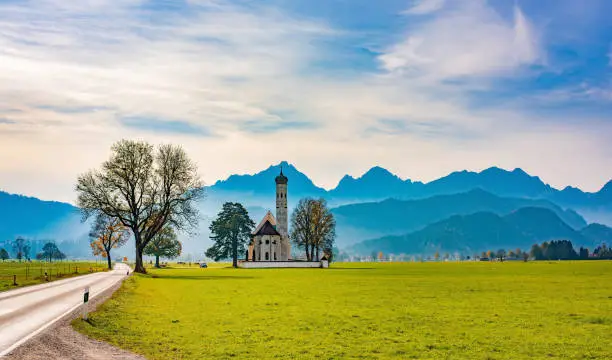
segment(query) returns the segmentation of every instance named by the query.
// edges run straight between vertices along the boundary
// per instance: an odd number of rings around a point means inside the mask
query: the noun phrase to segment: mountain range
[[[436,252],[471,254],[489,250],[508,249],[520,248],[524,251],[528,251],[533,244],[546,241],[563,239],[572,241],[575,247],[585,246],[591,249],[600,244],[602,239],[611,240],[611,229],[602,225],[590,225],[580,229],[575,229],[566,224],[553,210],[539,207],[525,207],[503,216],[490,212],[479,212],[467,215],[456,215],[444,220],[433,223],[420,230],[399,236],[386,236],[361,242],[351,247],[350,252],[364,255],[381,251],[385,253],[421,255],[430,255]]]
[[[331,209],[336,219],[338,238],[340,245],[352,242],[383,235],[397,235],[420,229],[430,224],[455,215],[466,215],[481,212],[491,212],[498,215],[504,215],[525,207],[539,207],[548,209],[552,211],[567,224],[576,229],[584,228],[587,224],[584,218],[572,210],[565,210],[547,200],[523,198],[500,197],[480,189],[475,189],[464,193],[448,195],[439,195],[423,199],[409,200],[386,199],[380,202],[369,202],[345,205]]]
[[[19,235],[29,237],[34,237],[44,236],[54,232],[54,228],[59,224],[79,217],[79,213],[77,208],[69,204],[51,201],[43,201],[36,198],[10,194],[5,192],[0,191],[0,229],[0,239],[10,238]]]
[[[274,210],[275,192],[274,179],[282,170],[289,180],[289,209],[293,208],[299,199],[305,197],[326,198],[337,219],[338,244],[342,247],[349,247],[363,240],[393,235],[403,235],[424,229],[428,226],[454,216],[465,216],[480,212],[488,212],[501,218],[524,207],[536,207],[548,209],[571,228],[580,230],[593,221],[612,226],[612,180],[599,191],[591,193],[572,187],[558,190],[520,169],[510,171],[493,167],[480,172],[460,171],[427,183],[402,179],[381,167],[373,167],[360,177],[344,176],[335,188],[328,190],[316,186],[310,178],[288,162],[281,162],[255,174],[233,175],[206,188],[208,196],[200,205],[202,216],[198,237],[185,239],[185,253],[200,254],[210,245],[208,238],[208,226],[225,201],[238,201],[247,206],[255,222],[268,210]],[[37,239],[54,239],[71,244],[87,243],[88,226],[81,223],[78,211],[73,205],[0,192],[0,243],[12,239],[19,235]],[[604,230],[602,239],[611,238]]]
[[[274,193],[273,180],[282,168],[284,173],[289,179],[290,200],[305,197],[324,197],[332,204],[339,205],[348,203],[383,200],[390,198],[403,200],[424,198],[438,195],[464,193],[474,189],[481,189],[499,196],[539,199],[546,199],[560,206],[580,209],[612,211],[612,179],[597,192],[591,193],[569,186],[559,190],[543,182],[539,177],[530,175],[518,168],[510,171],[495,167],[488,168],[480,172],[458,171],[436,180],[426,183],[402,179],[383,168],[377,166],[370,169],[362,176],[357,178],[347,175],[343,177],[335,188],[327,190],[317,186],[304,174],[287,162],[282,162],[254,175],[233,175],[225,180],[219,181],[208,189],[213,193],[232,193],[256,199],[269,199]]]
[[[31,247],[31,257],[40,251],[45,243],[49,241],[56,242],[62,251],[70,257],[85,257],[90,256],[89,237],[89,223],[81,223],[81,216],[78,208],[70,204],[52,201],[45,201],[32,197],[10,194],[0,190],[0,248],[5,248],[12,255],[12,242],[16,237],[21,236],[29,240]],[[133,253],[129,250],[128,254]]]

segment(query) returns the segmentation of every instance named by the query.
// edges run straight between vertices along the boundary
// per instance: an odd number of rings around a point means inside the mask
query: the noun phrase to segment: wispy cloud
[[[484,1],[462,1],[443,11],[434,19],[409,30],[404,40],[392,46],[379,58],[384,69],[410,77],[444,80],[468,77],[511,75],[521,68],[539,64],[543,61],[544,53],[539,40],[539,36],[519,7],[515,6],[513,20],[509,22]]]
[[[476,169],[495,164],[508,168],[522,167],[565,184],[581,178],[580,173],[592,173],[604,178],[601,132],[593,134],[588,126],[551,125],[534,114],[532,102],[521,100],[528,95],[515,91],[494,104],[479,94],[504,89],[504,81],[529,82],[546,69],[549,54],[544,29],[534,26],[529,6],[501,9],[486,1],[432,0],[406,2],[408,9],[389,8],[389,2],[379,2],[358,19],[351,18],[360,7],[347,11],[345,2],[325,2],[324,6],[299,7],[299,2],[271,1],[192,0],[177,2],[154,0],[15,0],[0,3],[0,117],[12,123],[1,123],[0,142],[3,148],[22,148],[20,152],[0,151],[0,175],[6,188],[34,194],[46,191],[72,201],[75,175],[106,159],[110,143],[124,137],[182,143],[200,164],[206,181],[211,183],[231,173],[255,171],[281,159],[291,159],[323,185],[332,186],[343,174],[376,164],[406,170],[402,175],[427,180],[459,167]],[[563,157],[564,163],[581,165],[583,170],[562,172],[555,159]],[[575,141],[575,148],[591,155],[587,166],[579,152],[568,150],[567,143]],[[542,152],[543,143],[550,152],[539,157],[529,155]],[[60,168],[56,159],[68,158],[72,160]],[[55,186],[40,186],[41,177]],[[590,177],[586,181],[601,185],[599,179]],[[368,54],[353,55],[368,48]]]
[[[206,129],[200,126],[197,126],[185,121],[172,120],[168,120],[151,117],[139,116],[137,117],[134,116],[130,117],[121,117],[119,122],[129,128],[132,128],[159,133],[174,134],[182,134],[198,136],[211,136],[211,133]]]
[[[407,14],[411,14],[418,15],[429,14],[435,12],[439,10],[443,7],[446,0],[416,0],[412,6],[403,13]]]

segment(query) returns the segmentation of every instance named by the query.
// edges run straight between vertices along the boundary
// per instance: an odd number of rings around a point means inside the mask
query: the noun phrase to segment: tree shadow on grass
[[[206,276],[184,275],[160,275],[154,274],[156,275],[151,275],[151,278],[158,279],[181,280],[198,280],[202,281],[211,280],[248,280],[253,279],[256,277],[248,276]]]

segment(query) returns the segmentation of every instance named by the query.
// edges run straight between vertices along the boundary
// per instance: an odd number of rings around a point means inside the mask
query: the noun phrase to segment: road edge
[[[1,359],[9,358],[18,353],[30,343],[39,338],[49,331],[57,327],[67,324],[69,325],[71,321],[80,316],[83,304],[80,304],[73,307],[35,331],[11,346],[0,354]],[[107,300],[122,286],[124,281],[133,275],[131,268],[129,274],[129,275],[124,276],[121,280],[108,286],[93,296],[90,301],[89,306],[89,313],[94,311]]]

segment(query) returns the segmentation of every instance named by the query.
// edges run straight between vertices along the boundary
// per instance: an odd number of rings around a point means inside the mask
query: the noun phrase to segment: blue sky
[[[113,142],[124,137],[182,144],[197,162],[207,184],[234,173],[253,173],[281,160],[291,161],[323,187],[334,187],[344,174],[359,175],[378,164],[405,178],[428,181],[460,169],[480,170],[494,165],[510,169],[520,167],[559,188],[570,184],[594,192],[612,177],[612,14],[612,2],[603,0],[578,1],[568,0],[379,0],[240,0],[154,0],[13,0],[0,2],[0,189],[72,202],[75,176],[103,162]]]

